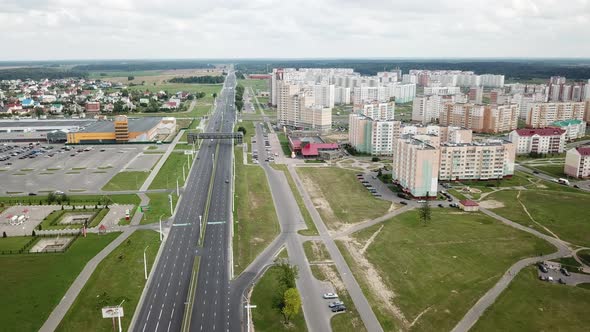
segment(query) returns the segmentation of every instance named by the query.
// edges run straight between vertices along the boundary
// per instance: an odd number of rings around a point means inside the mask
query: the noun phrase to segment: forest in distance
[[[417,60],[405,59],[388,59],[374,60],[352,59],[261,59],[257,60],[241,59],[226,60],[219,59],[217,60],[132,60],[76,61],[4,62],[0,63],[0,80],[27,79],[37,80],[45,78],[52,79],[74,77],[88,77],[90,72],[105,71],[128,71],[212,68],[217,64],[234,63],[237,70],[244,74],[267,73],[274,68],[284,67],[303,68],[329,68],[334,67],[351,68],[363,75],[374,75],[380,71],[399,69],[405,74],[411,69],[450,70],[458,70],[473,71],[477,74],[504,74],[507,82],[518,81],[545,80],[552,76],[564,76],[569,80],[583,80],[590,77],[590,59],[584,59],[434,59],[421,59]],[[1,67],[14,67],[3,69]]]

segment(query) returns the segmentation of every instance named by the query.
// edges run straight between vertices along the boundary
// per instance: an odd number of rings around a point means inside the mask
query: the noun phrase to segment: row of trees
[[[242,85],[237,85],[235,91],[236,89],[235,98],[235,105],[238,112],[241,112],[243,108],[243,94],[245,89],[244,88]]]
[[[209,84],[216,84],[223,83],[226,77],[222,76],[213,76],[207,75],[205,76],[201,76],[179,77],[175,77],[169,80],[170,83],[188,83]]]
[[[291,265],[285,262],[281,262],[277,266],[280,272],[278,278],[279,287],[275,291],[275,296],[273,300],[273,305],[274,309],[279,310],[283,316],[286,324],[289,324],[291,318],[299,313],[302,303],[300,295],[296,287],[295,281],[298,276],[298,270],[297,266]]]

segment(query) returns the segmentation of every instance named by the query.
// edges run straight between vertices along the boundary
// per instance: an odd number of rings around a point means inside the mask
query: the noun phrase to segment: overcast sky
[[[300,58],[465,57],[590,57],[590,0],[318,0],[109,0],[103,1],[75,0],[0,0],[0,60],[168,58]]]

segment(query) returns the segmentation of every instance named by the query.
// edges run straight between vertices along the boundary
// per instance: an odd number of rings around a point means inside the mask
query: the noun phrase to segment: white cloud
[[[0,0],[0,21],[3,25],[0,41],[0,60],[36,59],[165,58],[334,57],[590,57],[590,0],[438,0],[420,1],[378,0],[304,0],[290,1],[258,0],[246,1],[238,0],[222,1],[200,0],[118,0],[96,1],[62,0]]]

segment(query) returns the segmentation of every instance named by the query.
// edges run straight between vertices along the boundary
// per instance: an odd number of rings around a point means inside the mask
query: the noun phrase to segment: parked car
[[[561,278],[559,278],[558,281],[560,284],[565,284],[565,281]]]
[[[546,273],[548,272],[548,268],[542,263],[541,263],[537,265],[539,266],[538,267],[541,272]]]
[[[407,205],[408,203],[404,201],[400,201],[399,203],[403,205]]]
[[[331,302],[327,305],[331,308],[338,306],[340,306],[344,304],[342,301],[333,301],[335,302]]]
[[[581,188],[577,185],[573,185],[573,187],[578,189]]]
[[[561,267],[560,270],[561,273],[566,276],[570,276],[571,275],[567,269],[563,267]]]
[[[32,196],[37,196],[37,194],[32,192],[31,192],[27,195]]]
[[[338,306],[334,307],[330,310],[333,312],[342,312],[346,310],[346,307],[343,305]]]
[[[533,174],[539,174],[539,172],[535,170],[534,169]]]
[[[324,299],[334,299],[338,298],[338,295],[335,293],[330,292],[328,293],[324,293],[323,296]]]
[[[438,204],[438,207],[443,208],[445,207],[441,204]]]

